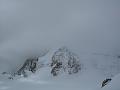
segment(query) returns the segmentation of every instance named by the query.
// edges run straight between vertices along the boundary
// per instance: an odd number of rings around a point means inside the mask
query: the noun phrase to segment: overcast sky
[[[66,46],[67,46],[73,49],[74,51],[79,52],[96,52],[100,53],[104,52],[107,53],[120,54],[120,4],[120,0],[0,0],[0,57],[1,62],[10,62],[19,58],[26,54],[29,54],[30,52],[35,53],[41,51],[41,49],[47,49],[55,47]]]

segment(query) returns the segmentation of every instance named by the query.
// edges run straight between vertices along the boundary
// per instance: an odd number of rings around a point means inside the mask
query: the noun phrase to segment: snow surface
[[[119,80],[118,76],[115,77],[109,85],[104,88],[101,88],[102,81],[108,77],[112,78],[114,76],[119,73],[119,67],[117,62],[119,61],[119,58],[111,56],[98,55],[90,54],[84,54],[82,53],[78,56],[80,56],[80,60],[83,66],[82,65],[82,69],[79,73],[71,75],[64,74],[60,74],[60,75],[56,77],[52,76],[50,72],[51,70],[51,69],[48,64],[49,64],[52,56],[54,52],[54,50],[51,50],[47,55],[41,58],[39,58],[39,62],[44,62],[46,66],[39,69],[37,71],[35,74],[31,74],[29,77],[25,78],[20,78],[13,80],[9,80],[0,74],[0,90],[41,90],[39,89],[46,90],[120,90],[120,87],[117,87],[118,83],[119,83],[118,78]],[[104,62],[108,62],[109,63],[104,63]],[[113,85],[113,89],[112,87]],[[114,62],[116,63],[113,63]]]
[[[49,69],[51,68],[44,68],[42,69],[34,75],[31,75],[31,76],[27,78],[23,78],[16,80],[6,81],[2,81],[0,85],[1,89],[8,90],[41,90],[39,89],[46,90],[74,90],[72,89],[77,90],[81,89],[86,90],[92,90],[98,88],[100,84],[101,79],[100,74],[93,72],[82,72],[78,74],[74,75],[66,76],[68,75],[62,75],[57,77],[53,77],[49,72]],[[93,77],[93,74],[95,78],[90,78]],[[100,78],[97,78],[98,77]]]

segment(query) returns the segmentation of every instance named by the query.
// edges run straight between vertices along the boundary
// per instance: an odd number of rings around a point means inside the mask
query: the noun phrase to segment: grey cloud
[[[29,52],[38,52],[42,50],[47,48],[47,49],[55,47],[63,46],[64,45],[69,47],[76,51],[78,53],[82,51],[89,52],[102,52],[115,54],[119,54],[120,52],[119,46],[120,46],[119,36],[120,30],[120,20],[119,15],[120,17],[120,4],[119,6],[120,1],[118,0],[102,0],[98,1],[94,0],[88,1],[90,0],[33,0],[0,0],[0,56],[5,59],[4,60],[9,61],[13,63],[16,60],[21,60],[22,55],[23,56]],[[1,63],[3,62],[2,58]]]

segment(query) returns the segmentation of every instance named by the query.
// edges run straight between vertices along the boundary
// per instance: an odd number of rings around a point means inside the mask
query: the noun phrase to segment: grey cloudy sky
[[[27,54],[31,52],[38,52],[42,49],[45,48],[49,48],[63,46],[67,46],[74,49],[77,52],[85,51],[88,52],[103,52],[108,53],[119,54],[120,52],[120,39],[119,41],[120,35],[120,0],[0,0],[0,49],[1,63],[4,59],[4,61],[9,61],[9,62],[14,59],[18,59],[21,55]]]

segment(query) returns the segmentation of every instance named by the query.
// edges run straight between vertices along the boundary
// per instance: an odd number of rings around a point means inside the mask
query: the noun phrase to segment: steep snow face
[[[81,53],[83,52],[79,53],[79,56],[81,60],[80,61],[84,64],[84,68],[89,69],[89,71],[95,69],[99,71],[100,73],[104,75],[104,77],[102,81],[106,79],[107,78],[111,78],[116,75],[120,73],[120,57],[119,59],[117,55],[112,55],[101,53],[97,52],[99,53],[88,53],[90,52],[86,53]]]
[[[108,56],[98,55],[94,55],[93,58],[93,63],[92,61],[93,67],[94,68],[98,69],[101,73],[102,73],[108,78],[114,77],[116,75],[120,73],[120,59],[118,58],[116,57],[118,56]]]
[[[53,76],[57,76],[59,74],[63,72],[65,72],[69,74],[78,73],[81,68],[80,61],[78,57],[78,56],[73,53],[68,49],[65,47],[61,47],[63,48],[60,48],[56,51],[52,57],[52,61],[51,65],[52,69],[51,73]]]

